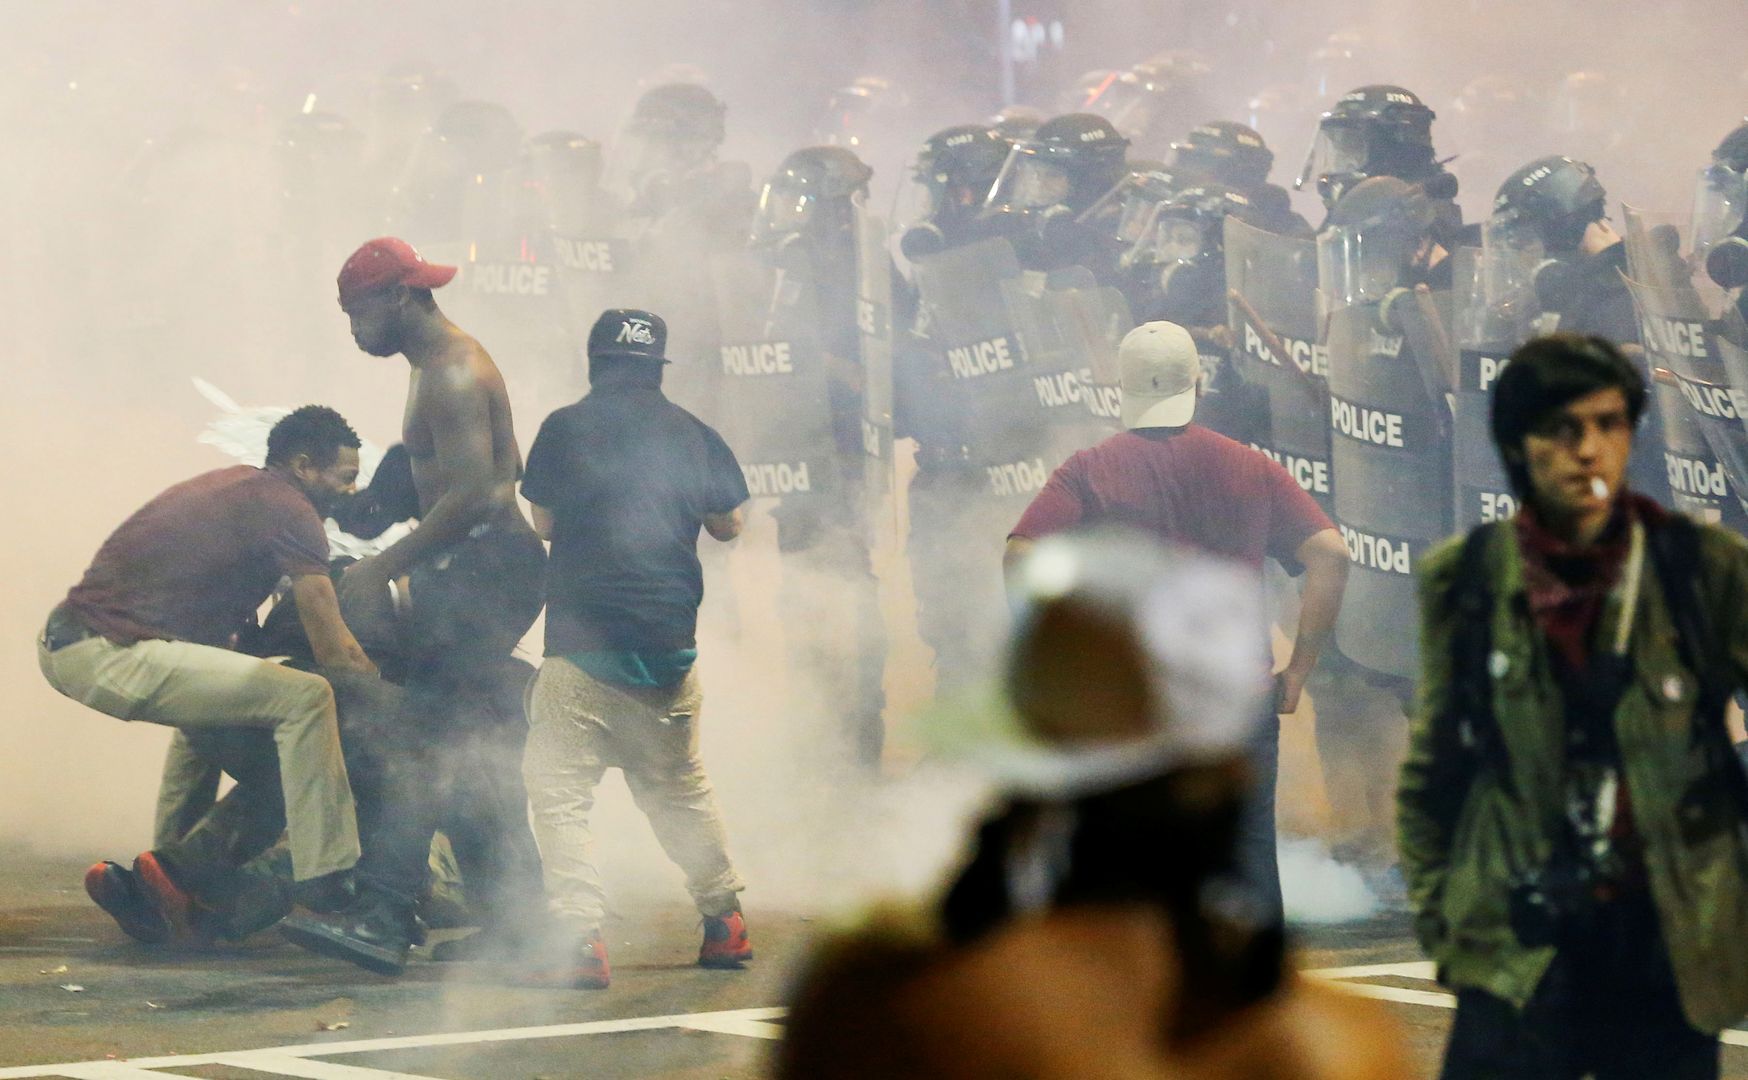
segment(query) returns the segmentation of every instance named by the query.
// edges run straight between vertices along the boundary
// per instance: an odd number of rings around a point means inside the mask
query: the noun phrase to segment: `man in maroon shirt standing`
[[[358,437],[337,411],[313,404],[291,412],[270,430],[265,468],[238,465],[206,473],[167,489],[130,517],[105,541],[81,581],[50,614],[38,644],[40,667],[55,690],[110,716],[197,731],[225,726],[271,729],[277,747],[295,880],[303,883],[351,869],[359,854],[354,805],[340,746],[333,690],[323,678],[232,651],[236,637],[254,624],[257,609],[287,577],[317,660],[326,667],[372,673],[376,670],[342,619],[327,566],[328,546],[321,518],[339,497],[352,493],[359,469]],[[119,900],[142,900],[184,930],[192,901],[150,851],[137,860],[132,874],[111,863],[100,863],[87,874],[87,889],[106,909]]]
[[[1186,329],[1169,322],[1149,322],[1129,332],[1119,347],[1121,414],[1126,430],[1074,455],[1058,468],[1009,534],[1004,564],[1011,566],[1039,537],[1081,526],[1119,524],[1147,531],[1164,540],[1240,561],[1260,571],[1266,558],[1274,558],[1291,572],[1304,574],[1301,615],[1290,661],[1275,675],[1275,703],[1258,731],[1253,757],[1257,787],[1242,845],[1257,882],[1279,904],[1279,882],[1275,859],[1274,792],[1278,758],[1278,714],[1296,712],[1303,686],[1335,624],[1348,572],[1348,551],[1333,523],[1280,465],[1258,451],[1192,423],[1197,402],[1200,367],[1195,344]],[[1267,657],[1267,642],[1259,643],[1259,666]]]

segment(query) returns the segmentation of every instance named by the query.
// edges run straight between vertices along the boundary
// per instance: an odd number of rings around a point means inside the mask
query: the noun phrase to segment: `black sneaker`
[[[168,921],[147,896],[133,872],[113,862],[105,861],[92,865],[84,876],[85,889],[92,900],[113,919],[128,936],[145,943],[156,944],[170,940],[172,929]]]
[[[344,960],[378,974],[397,976],[404,971],[408,952],[418,937],[416,922],[409,907],[397,901],[379,897],[361,897],[357,903],[345,911],[330,915],[294,914],[280,922],[280,931],[286,939],[299,946],[322,955]]]

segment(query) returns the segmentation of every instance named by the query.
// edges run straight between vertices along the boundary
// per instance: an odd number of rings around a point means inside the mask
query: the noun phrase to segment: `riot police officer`
[[[1512,173],[1500,186],[1494,201],[1490,233],[1521,249],[1531,245],[1541,260],[1534,270],[1533,283],[1541,311],[1557,317],[1557,330],[1599,335],[1618,342],[1637,342],[1638,332],[1631,297],[1620,275],[1628,269],[1625,243],[1606,221],[1606,192],[1589,164],[1560,155],[1535,159]]]
[[[395,191],[390,220],[395,232],[423,244],[472,241],[504,229],[512,203],[513,173],[519,162],[524,130],[505,106],[487,101],[459,101],[442,112],[414,149],[406,173]]]
[[[915,441],[915,471],[907,492],[910,531],[906,548],[916,605],[918,634],[933,653],[937,695],[950,695],[974,682],[984,664],[990,621],[1000,617],[998,591],[967,589],[967,582],[987,573],[987,561],[966,536],[992,534],[1008,524],[979,504],[984,475],[969,459],[965,413],[970,389],[948,372],[913,285],[894,281],[894,326],[908,329],[893,336],[895,434]],[[927,138],[917,155],[912,190],[922,216],[901,235],[901,249],[907,260],[921,259],[989,237],[989,226],[979,213],[1015,142],[995,128],[975,124],[950,127]]]
[[[1367,85],[1344,94],[1320,119],[1317,135],[1295,188],[1315,190],[1331,211],[1344,194],[1369,177],[1390,176],[1420,186],[1427,196],[1438,202],[1440,224],[1453,228],[1461,225],[1461,214],[1454,202],[1458,190],[1456,180],[1436,157],[1430,129],[1436,114],[1410,91],[1395,85]]]
[[[1701,172],[1693,212],[1693,248],[1696,253],[1703,253],[1707,272],[1714,282],[1725,289],[1740,290],[1748,283],[1748,163],[1748,119],[1725,136],[1714,150],[1710,166]],[[1737,308],[1748,318],[1748,289],[1737,294]]]
[[[1210,182],[1183,187],[1164,200],[1148,231],[1124,257],[1131,284],[1131,307],[1140,323],[1163,320],[1185,327],[1195,341],[1203,364],[1202,400],[1198,407],[1199,424],[1244,444],[1256,443],[1267,424],[1267,402],[1257,388],[1247,387],[1231,363],[1223,236],[1226,217],[1233,216],[1258,227],[1264,227],[1248,198],[1239,191]]]
[[[1640,331],[1633,298],[1623,276],[1629,269],[1626,243],[1606,221],[1606,192],[1589,164],[1569,157],[1553,156],[1533,160],[1509,176],[1498,189],[1487,231],[1487,242],[1509,248],[1516,263],[1527,271],[1536,305],[1543,314],[1541,329],[1598,335],[1622,344],[1639,344]],[[1629,467],[1633,488],[1661,501],[1669,497],[1667,472],[1664,463],[1664,433],[1660,409],[1650,409],[1642,424]],[[1643,370],[1642,354],[1634,353]]]
[[[1394,772],[1389,761],[1404,752],[1415,657],[1413,570],[1418,553],[1449,532],[1452,484],[1446,399],[1451,387],[1437,345],[1443,330],[1418,287],[1450,289],[1453,261],[1437,235],[1438,202],[1420,187],[1391,175],[1375,175],[1344,187],[1319,237],[1320,290],[1326,308],[1333,505],[1355,564],[1333,654],[1328,653],[1306,685],[1317,704],[1316,743],[1328,798],[1337,821],[1336,857],[1357,862],[1379,888],[1400,889],[1400,877],[1392,872]],[[1383,417],[1369,428],[1355,417]]]
[[[1126,176],[1128,140],[1104,117],[1083,113],[1070,113],[1046,121],[1031,138],[1015,143],[988,197],[983,215],[995,231],[1012,238],[1022,262],[1028,269],[1049,270],[1081,263],[1091,239],[1071,226]]]
[[[615,149],[612,175],[627,201],[627,213],[649,230],[686,232],[689,238],[721,250],[734,246],[745,236],[751,207],[750,172],[744,164],[719,162],[718,153],[726,135],[726,105],[701,84],[678,82],[654,86],[640,97]]]
[[[1198,124],[1172,145],[1168,164],[1172,172],[1190,181],[1211,181],[1243,195],[1248,204],[1248,217],[1259,227],[1281,235],[1308,236],[1312,230],[1303,217],[1292,210],[1286,190],[1268,181],[1275,157],[1257,130],[1235,121],[1215,120]]]
[[[521,210],[531,227],[551,228],[568,235],[601,229],[623,211],[623,206],[602,187],[604,160],[601,143],[574,131],[558,130],[537,134],[528,140],[523,151],[525,197]]]
[[[1205,59],[1189,51],[1169,49],[1112,78],[1102,81],[1088,96],[1084,109],[1105,117],[1147,157],[1161,157],[1174,139],[1198,117],[1212,112],[1206,91],[1213,68]]]
[[[1015,140],[986,125],[971,124],[951,126],[930,136],[919,151],[912,170],[912,182],[906,200],[916,208],[908,215],[915,221],[901,237],[901,249],[906,257],[912,259],[966,243],[983,235],[978,216],[1013,147]]]
[[[782,269],[786,280],[795,282],[793,303],[812,311],[812,331],[824,353],[830,433],[836,452],[835,482],[807,494],[785,495],[774,513],[786,575],[780,597],[786,624],[800,631],[790,647],[794,663],[815,676],[840,711],[841,734],[854,761],[866,769],[877,768],[883,751],[885,634],[871,558],[869,521],[861,479],[863,370],[858,322],[859,272],[857,217],[873,171],[845,146],[813,146],[790,153],[763,186],[751,235],[752,246]],[[848,585],[852,602],[821,604],[820,580]],[[851,625],[839,641],[818,630],[822,619],[847,612]]]

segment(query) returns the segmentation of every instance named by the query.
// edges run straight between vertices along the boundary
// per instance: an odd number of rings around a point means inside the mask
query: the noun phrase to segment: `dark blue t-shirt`
[[[654,383],[618,381],[596,385],[583,400],[554,412],[543,424],[530,451],[522,484],[522,495],[554,516],[547,575],[546,656],[601,650],[677,650],[695,647],[696,614],[704,592],[697,544],[704,517],[731,511],[749,498],[744,476],[731,450],[713,429],[668,400]]]

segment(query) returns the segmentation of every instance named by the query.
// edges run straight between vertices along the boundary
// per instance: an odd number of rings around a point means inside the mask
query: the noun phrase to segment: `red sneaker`
[[[189,937],[193,935],[195,901],[176,885],[153,852],[147,851],[137,856],[134,862],[133,873],[146,899],[163,917],[173,937]]]
[[[84,887],[93,902],[113,918],[124,932],[138,941],[153,944],[166,942],[173,934],[166,918],[154,905],[133,873],[113,862],[105,861],[90,866],[84,877]]]
[[[698,965],[705,968],[738,969],[754,957],[743,915],[738,909],[723,916],[717,917],[706,916],[703,920],[704,935],[698,958]]]
[[[569,947],[556,950],[559,959],[530,959],[519,965],[512,971],[512,981],[520,985],[544,987],[605,990],[610,986],[611,974],[606,945],[598,931],[585,937],[574,940]]]

